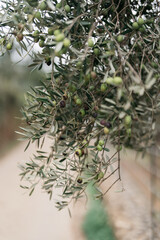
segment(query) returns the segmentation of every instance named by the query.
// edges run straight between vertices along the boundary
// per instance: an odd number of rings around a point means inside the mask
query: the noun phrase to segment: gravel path
[[[123,155],[123,160],[121,166],[121,173],[122,181],[115,185],[111,190],[105,197],[107,209],[111,218],[111,220],[115,229],[116,236],[118,240],[160,240],[160,233],[158,221],[156,227],[153,227],[153,220],[152,216],[151,211],[153,207],[151,204],[151,198],[150,194],[146,190],[149,183],[146,180],[146,188],[138,183],[136,180],[136,175],[140,174],[137,168],[134,160],[130,166],[131,162],[128,162],[128,158],[133,156],[128,151],[128,155]],[[145,176],[141,175],[142,179]],[[115,176],[112,180],[114,181]],[[133,172],[134,174],[130,173]]]
[[[31,155],[35,150],[35,146],[31,145],[29,149],[24,154],[25,143],[21,143],[4,157],[0,161],[0,240],[45,240],[75,240],[79,230],[79,223],[73,224],[74,220],[74,216],[77,216],[77,207],[72,209],[73,215],[73,219],[70,218],[67,209],[59,212],[54,206],[54,202],[49,200],[47,194],[42,193],[40,189],[36,190],[30,198],[26,192],[18,186],[20,185],[19,169],[17,166],[20,161],[28,160]],[[46,140],[45,150],[47,150],[47,142]]]

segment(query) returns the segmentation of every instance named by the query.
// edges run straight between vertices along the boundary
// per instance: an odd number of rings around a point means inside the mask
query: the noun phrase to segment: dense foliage
[[[159,62],[160,43],[159,39],[160,31],[158,14],[159,10],[158,1],[144,0],[115,0],[111,1],[101,0],[81,0],[70,0],[58,2],[54,0],[39,1],[35,0],[8,0],[2,5],[1,18],[0,43],[2,55],[13,48],[16,40],[22,50],[17,49],[19,55],[23,57],[27,54],[32,57],[33,62],[29,67],[41,69],[44,64],[51,66],[51,72],[42,83],[42,86],[33,88],[28,94],[26,104],[22,111],[23,115],[28,127],[23,129],[22,136],[30,142],[37,141],[41,147],[46,135],[52,136],[53,140],[50,155],[38,150],[37,155],[22,168],[22,177],[28,179],[31,184],[28,188],[32,191],[39,180],[42,179],[42,187],[52,196],[53,187],[61,187],[61,194],[62,198],[76,199],[83,193],[88,183],[93,179],[97,182],[105,180],[104,176],[112,162],[112,158],[107,157],[106,152],[110,150],[106,147],[108,141],[117,146],[118,165],[115,171],[119,171],[120,180],[120,154],[121,146],[126,146],[141,150],[153,144],[155,136],[156,117],[160,109],[160,100],[159,91],[160,87]],[[57,206],[61,208],[68,204],[68,200],[57,201]],[[37,45],[41,48],[38,53],[33,50]]]

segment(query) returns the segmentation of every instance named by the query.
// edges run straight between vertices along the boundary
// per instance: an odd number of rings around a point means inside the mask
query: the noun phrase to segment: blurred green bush
[[[115,240],[115,236],[114,235],[113,230],[109,222],[105,207],[102,202],[103,201],[97,200],[95,200],[93,196],[96,191],[96,189],[92,186],[90,185],[88,190],[89,194],[89,210],[88,210],[83,223],[82,226],[82,228],[87,240]]]

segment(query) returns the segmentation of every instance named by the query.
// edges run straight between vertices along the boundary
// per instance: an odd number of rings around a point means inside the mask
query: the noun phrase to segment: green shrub
[[[103,205],[100,200],[95,200],[92,204],[84,220],[82,227],[85,234],[87,240],[115,240],[114,234],[112,228],[109,223],[107,216],[106,211]]]

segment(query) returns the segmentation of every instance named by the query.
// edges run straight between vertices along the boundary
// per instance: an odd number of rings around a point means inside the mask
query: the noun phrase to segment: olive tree
[[[26,123],[26,127],[20,128],[23,139],[28,140],[27,148],[31,142],[38,142],[37,154],[22,167],[21,177],[28,180],[29,185],[25,186],[32,193],[37,183],[41,183],[43,189],[52,197],[53,190],[57,187],[61,189],[60,198],[56,203],[60,210],[73,199],[77,199],[83,195],[87,186],[91,181],[100,184],[108,178],[115,172],[119,172],[117,181],[121,179],[120,172],[120,152],[123,146],[133,148],[137,150],[143,150],[155,143],[156,129],[156,121],[160,108],[160,96],[159,91],[160,87],[159,62],[158,55],[160,51],[160,43],[159,38],[160,34],[158,14],[159,8],[158,0],[80,0],[64,0],[60,1],[52,0],[4,0],[1,9],[0,47],[2,56],[14,48],[23,59],[27,54],[32,58],[32,62],[29,66],[31,70],[40,69],[46,64],[50,67],[50,73],[41,81],[41,85],[33,88],[28,92],[25,105],[22,110],[23,119]],[[47,135],[53,139],[50,153],[44,152],[41,149]],[[108,167],[113,164],[113,159],[117,155],[117,168],[109,174]],[[116,151],[113,156],[108,157],[109,148],[108,143],[114,144]],[[100,192],[95,197],[102,197],[104,193]]]

